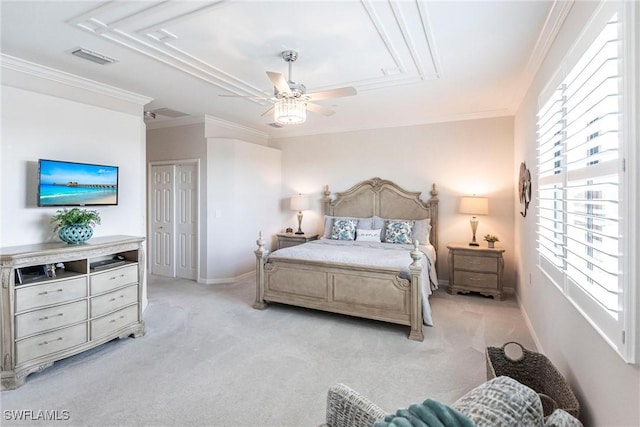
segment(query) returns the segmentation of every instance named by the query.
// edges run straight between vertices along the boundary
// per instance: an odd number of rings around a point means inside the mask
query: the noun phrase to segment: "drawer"
[[[77,302],[39,310],[17,315],[15,321],[16,335],[16,339],[20,339],[26,336],[69,325],[78,322],[87,320],[87,300],[77,301]]]
[[[466,286],[476,288],[480,288],[496,290],[498,289],[498,277],[496,274],[476,273],[461,271],[454,271],[454,282],[456,286]]]
[[[45,283],[33,286],[16,288],[15,303],[15,311],[18,313],[22,311],[49,305],[62,303],[85,297],[87,296],[86,277],[82,276],[66,280]]]
[[[138,285],[133,285],[125,288],[96,297],[93,297],[90,304],[92,317],[96,317],[123,307],[138,301]]]
[[[91,295],[94,295],[110,291],[128,284],[138,283],[138,265],[136,264],[126,266],[99,273],[95,273],[90,276],[90,291]]]
[[[134,305],[118,311],[93,320],[91,322],[91,339],[94,340],[107,336],[126,326],[138,321],[138,305]]]
[[[16,364],[20,364],[30,360],[34,359],[71,348],[87,342],[87,330],[86,323],[85,323],[43,334],[17,342],[16,345]]]
[[[304,241],[296,240],[287,240],[281,239],[278,245],[278,249],[282,249],[284,248],[296,246],[301,244],[305,242]]]
[[[481,257],[462,255],[455,255],[454,265],[456,269],[473,270],[471,271],[487,272],[496,273],[498,270],[498,258],[490,257]]]

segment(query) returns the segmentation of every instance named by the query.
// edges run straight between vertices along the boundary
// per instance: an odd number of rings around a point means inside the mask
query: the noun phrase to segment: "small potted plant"
[[[484,240],[488,242],[488,247],[490,248],[494,248],[495,244],[495,242],[499,241],[499,239],[497,236],[489,234],[487,234],[484,236]]]
[[[74,207],[70,209],[65,208],[57,211],[55,215],[51,218],[51,222],[56,224],[54,232],[58,231],[58,235],[61,240],[67,243],[74,244],[78,244],[83,243],[91,238],[93,234],[93,227],[101,222],[99,211],[82,209]]]

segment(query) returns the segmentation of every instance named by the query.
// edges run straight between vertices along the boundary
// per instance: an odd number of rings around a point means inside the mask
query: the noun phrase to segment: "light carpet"
[[[503,302],[476,295],[449,295],[441,288],[431,298],[434,326],[425,328],[425,342],[408,340],[409,327],[274,304],[263,311],[252,309],[256,289],[251,279],[227,285],[204,285],[189,281],[150,276],[148,286],[149,305],[144,314],[147,335],[137,339],[115,340],[84,353],[58,362],[41,373],[31,374],[22,388],[1,393],[2,425],[133,426],[311,426],[324,422],[326,392],[330,384],[344,382],[388,411],[430,398],[449,404],[486,379],[484,350],[488,346],[500,346],[508,341],[516,341],[531,349],[536,349],[512,294]],[[17,410],[68,411],[69,419],[49,422],[8,420],[5,412]]]

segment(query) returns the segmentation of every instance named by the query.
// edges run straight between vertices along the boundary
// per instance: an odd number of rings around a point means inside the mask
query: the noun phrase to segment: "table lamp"
[[[479,221],[475,215],[488,215],[488,198],[484,197],[470,196],[468,197],[462,197],[460,203],[460,213],[473,215],[470,221],[473,236],[472,241],[468,244],[471,246],[479,246],[479,244],[476,240],[476,233]]]
[[[294,234],[305,234],[301,229],[301,224],[303,216],[302,211],[304,210],[308,210],[310,206],[310,202],[308,196],[300,194],[292,196],[290,202],[290,210],[298,211],[297,215],[298,223],[298,229]]]

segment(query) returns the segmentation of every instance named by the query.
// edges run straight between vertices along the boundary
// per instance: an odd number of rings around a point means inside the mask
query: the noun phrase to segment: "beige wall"
[[[2,100],[1,163],[0,246],[13,246],[59,240],[49,220],[59,207],[37,207],[38,159],[47,159],[119,166],[118,206],[91,207],[101,214],[101,224],[95,227],[93,236],[120,235],[145,236],[145,227],[144,124],[142,118],[142,106],[138,105],[137,114],[124,112],[24,89],[3,85],[1,91]],[[68,98],[74,98],[77,93],[86,95],[83,89],[67,87]],[[24,86],[35,78],[23,75]],[[40,82],[37,90],[46,90],[46,82]],[[56,92],[63,91],[57,85]]]
[[[242,275],[253,271],[255,264],[254,250],[259,231],[263,230],[266,237],[275,234],[280,215],[281,167],[279,150],[264,145],[231,138],[214,137],[217,132],[226,133],[205,121],[197,124],[149,129],[147,133],[147,157],[150,162],[176,162],[187,159],[200,159],[200,211],[199,282],[213,284],[233,281]]]
[[[325,184],[333,191],[343,191],[360,181],[374,177],[392,180],[409,191],[421,191],[424,200],[428,199],[431,186],[434,182],[439,192],[439,280],[448,280],[446,244],[452,242],[467,242],[471,239],[470,216],[458,214],[459,196],[475,194],[489,196],[489,216],[481,216],[477,235],[497,234],[506,250],[505,286],[513,286],[515,278],[514,271],[513,231],[514,225],[513,129],[513,118],[495,118],[332,134],[270,140],[270,144],[282,150],[283,214],[281,229],[288,227],[298,228],[295,212],[289,211],[286,204],[290,196],[299,192],[311,195],[312,209],[304,214],[303,230],[322,232],[320,201]]]
[[[534,192],[530,215],[525,219],[520,219],[516,209],[512,212],[515,217],[515,241],[519,298],[535,334],[535,338],[540,348],[568,378],[581,404],[581,417],[586,426],[640,426],[640,370],[638,366],[626,364],[545,276],[538,270],[535,239],[537,206]],[[515,174],[521,161],[526,161],[533,174],[533,186],[537,185],[535,177],[536,151],[536,115],[538,95],[594,11],[597,2],[576,2],[530,89],[515,118],[515,137],[513,170]]]

